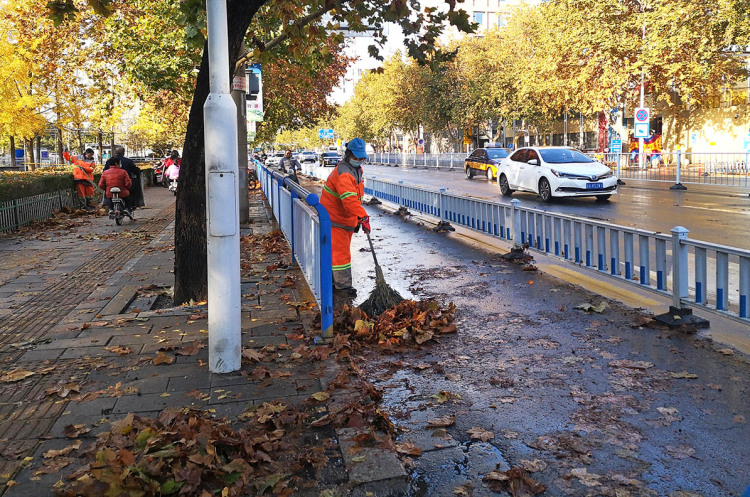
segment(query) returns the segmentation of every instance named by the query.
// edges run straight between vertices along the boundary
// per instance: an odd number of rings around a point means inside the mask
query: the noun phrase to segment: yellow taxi
[[[475,149],[465,160],[464,168],[467,179],[472,179],[475,174],[483,174],[490,182],[496,178],[498,166],[502,160],[510,155],[510,150],[506,148],[487,146],[489,147]]]

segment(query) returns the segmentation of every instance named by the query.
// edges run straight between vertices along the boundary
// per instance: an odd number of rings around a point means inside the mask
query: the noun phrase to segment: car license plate
[[[599,182],[595,183],[587,183],[586,186],[587,189],[602,189],[603,187],[603,183]]]

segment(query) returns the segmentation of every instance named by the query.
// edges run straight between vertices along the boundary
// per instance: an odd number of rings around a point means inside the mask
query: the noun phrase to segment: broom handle
[[[374,248],[369,232],[365,232],[371,249],[371,253],[372,253],[376,268],[380,269],[379,268],[379,266],[378,262]]]

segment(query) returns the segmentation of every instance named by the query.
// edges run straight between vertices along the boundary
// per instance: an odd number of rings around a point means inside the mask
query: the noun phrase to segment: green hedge
[[[73,188],[73,177],[71,172],[59,172],[35,171],[33,172],[6,172],[0,173],[0,202],[4,202],[45,193],[54,192]]]
[[[45,193],[49,193],[74,188],[73,176],[69,168],[53,170],[48,168],[35,171],[22,172],[16,171],[0,172],[0,202],[9,201]],[[154,182],[154,174],[153,167],[141,167],[146,186],[152,186]],[[97,185],[102,173],[97,171],[94,176]]]

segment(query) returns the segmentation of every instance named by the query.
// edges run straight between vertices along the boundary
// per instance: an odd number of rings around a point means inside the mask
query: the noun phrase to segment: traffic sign
[[[333,139],[334,137],[334,130],[332,129],[319,129],[319,139]]]
[[[613,139],[611,143],[610,151],[613,153],[620,153],[622,148],[622,141],[619,139]]]
[[[648,122],[642,123],[636,121],[635,125],[634,136],[636,138],[649,138],[649,126]]]
[[[648,123],[650,119],[650,109],[645,107],[641,108],[635,108],[635,123]]]

